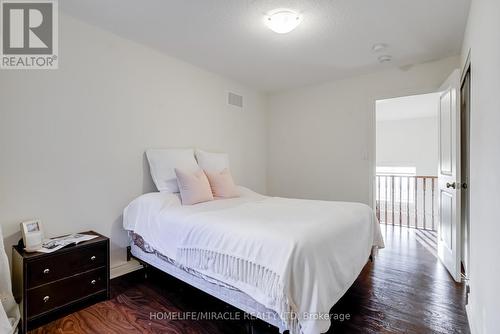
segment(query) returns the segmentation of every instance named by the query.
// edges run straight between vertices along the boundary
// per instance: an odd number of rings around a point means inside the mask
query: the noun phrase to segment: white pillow
[[[159,192],[165,192],[174,193],[179,192],[179,189],[175,172],[175,168],[177,168],[193,172],[199,169],[199,167],[194,157],[194,153],[193,149],[148,149],[146,153],[150,168],[152,178]]]
[[[215,172],[219,173],[225,169],[229,169],[229,159],[227,153],[213,153],[196,149],[196,160],[198,161],[198,165],[205,171],[210,172]]]

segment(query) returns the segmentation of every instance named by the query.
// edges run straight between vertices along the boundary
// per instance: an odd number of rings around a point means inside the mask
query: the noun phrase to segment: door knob
[[[456,189],[456,184],[455,182],[451,183],[448,183],[447,181],[446,186],[447,188],[451,188]]]

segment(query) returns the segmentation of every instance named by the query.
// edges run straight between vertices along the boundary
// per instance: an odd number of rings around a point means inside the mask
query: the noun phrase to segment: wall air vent
[[[230,92],[228,92],[228,104],[234,106],[241,108],[243,108],[243,96]]]

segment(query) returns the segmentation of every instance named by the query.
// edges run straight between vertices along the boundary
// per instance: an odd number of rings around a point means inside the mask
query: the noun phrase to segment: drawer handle
[[[43,299],[44,303],[47,303],[49,301],[50,297],[49,296],[45,296]]]
[[[90,282],[93,286],[94,285],[96,284],[96,280],[95,279]]]
[[[96,260],[96,256],[91,256],[90,260],[92,261]]]
[[[43,270],[43,274],[49,274],[50,272],[50,271],[48,268]]]

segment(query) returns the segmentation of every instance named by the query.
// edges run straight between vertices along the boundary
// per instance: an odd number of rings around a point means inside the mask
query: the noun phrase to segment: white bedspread
[[[248,294],[265,306],[276,311],[289,326],[291,333],[315,334],[327,331],[330,325],[328,313],[331,308],[354,282],[367,260],[373,246],[384,247],[379,226],[372,209],[365,205],[357,203],[318,201],[266,197],[244,190],[242,198],[221,200],[190,206],[181,206],[175,195],[159,194],[144,195],[129,205],[124,213],[124,227],[140,235],[156,250],[180,263],[233,286]]]

